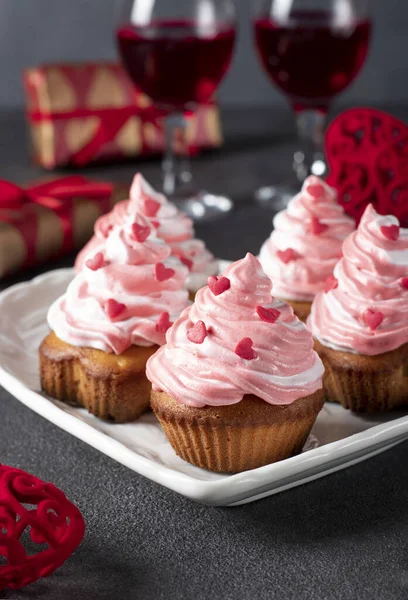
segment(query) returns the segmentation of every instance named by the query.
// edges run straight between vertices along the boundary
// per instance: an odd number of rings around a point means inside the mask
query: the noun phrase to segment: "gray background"
[[[82,60],[109,58],[116,56],[112,37],[115,9],[115,0],[0,0],[0,108],[23,105],[23,98],[20,80],[21,68],[44,61]],[[340,99],[341,104],[362,104],[379,105],[408,102],[408,88],[406,81],[408,70],[408,0],[369,0],[374,18],[375,28],[370,55],[362,73],[355,83]],[[284,100],[265,77],[255,57],[250,24],[251,7],[255,0],[236,0],[239,22],[239,37],[233,67],[220,88],[220,98],[223,105],[268,105],[283,104]],[[180,4],[184,0],[167,0],[167,2]]]

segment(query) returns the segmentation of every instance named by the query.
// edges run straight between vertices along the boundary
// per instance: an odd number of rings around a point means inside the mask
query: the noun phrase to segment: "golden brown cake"
[[[306,323],[308,317],[310,313],[312,302],[282,299],[286,302],[293,308],[295,314],[302,322]]]

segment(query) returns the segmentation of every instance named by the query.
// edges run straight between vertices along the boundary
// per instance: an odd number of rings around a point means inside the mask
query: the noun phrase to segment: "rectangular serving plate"
[[[312,431],[312,436],[318,440],[319,446],[305,451],[300,455],[264,467],[233,475],[213,473],[193,466],[177,457],[164,435],[153,413],[148,413],[135,423],[120,425],[103,422],[81,409],[65,405],[41,394],[38,364],[38,346],[48,331],[46,316],[50,303],[64,292],[73,275],[73,269],[61,269],[46,273],[30,281],[13,286],[0,294],[0,384],[21,402],[56,425],[131,469],[148,478],[195,501],[214,506],[233,506],[253,501],[308,482],[357,463],[392,447],[408,438],[408,411],[374,415],[358,416],[335,404],[326,404],[319,416]]]

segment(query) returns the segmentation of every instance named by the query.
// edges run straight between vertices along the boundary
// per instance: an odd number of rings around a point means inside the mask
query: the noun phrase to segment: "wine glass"
[[[231,210],[233,206],[232,200],[226,197],[199,190],[195,187],[187,153],[185,112],[194,111],[197,104],[208,102],[230,66],[235,40],[236,24],[233,0],[130,0],[119,0],[119,19],[116,31],[117,43],[124,67],[137,87],[143,91],[166,115],[166,153],[162,164],[163,174],[163,192],[185,212],[195,220],[206,221],[215,219]]]
[[[323,144],[328,110],[334,97],[345,89],[355,78],[360,71],[366,59],[372,26],[368,10],[368,0],[258,0],[254,17],[255,40],[259,58],[268,76],[280,89],[288,99],[296,118],[298,136],[301,148],[294,153],[293,166],[296,177],[292,184],[281,184],[264,187],[256,192],[256,199],[264,205],[276,210],[282,209],[297,190],[299,185],[310,173],[323,177],[326,173]]]

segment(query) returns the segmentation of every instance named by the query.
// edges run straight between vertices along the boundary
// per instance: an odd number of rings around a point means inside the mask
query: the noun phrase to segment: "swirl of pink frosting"
[[[72,345],[90,347],[121,355],[130,345],[149,346],[165,343],[166,324],[176,319],[188,304],[188,293],[184,284],[189,270],[175,257],[170,256],[170,247],[156,236],[156,232],[144,217],[138,214],[127,218],[122,225],[114,226],[97,252],[85,261],[83,269],[68,286],[67,292],[52,305],[48,314],[48,323],[59,338]],[[135,234],[135,222],[139,229]]]
[[[187,287],[194,291],[205,285],[208,276],[213,275],[217,272],[217,262],[214,257],[205,246],[204,242],[195,238],[192,220],[178,209],[174,204],[168,201],[164,195],[157,192],[148,184],[141,174],[136,174],[130,190],[130,199],[118,203],[111,212],[100,217],[96,222],[93,237],[78,255],[75,265],[76,272],[81,270],[86,259],[97,251],[103,244],[109,232],[113,226],[123,223],[127,216],[138,213],[144,216],[156,230],[158,237],[164,240],[171,248],[172,254],[180,259],[188,267],[190,272],[187,281]]]
[[[366,209],[357,230],[347,237],[343,245],[343,258],[337,263],[332,280],[328,282],[327,291],[319,293],[314,300],[308,323],[314,336],[324,345],[339,350],[367,355],[375,355],[393,350],[408,342],[408,229],[399,228],[398,218],[390,215],[381,217],[370,204]]]
[[[326,279],[333,271],[335,265],[339,259],[343,241],[355,228],[354,220],[348,217],[337,201],[336,191],[316,176],[310,176],[305,180],[301,192],[290,201],[287,208],[276,215],[273,222],[274,228],[270,236],[262,246],[259,257],[266,274],[274,281],[274,293],[279,297],[302,301],[311,301],[318,291],[322,290]]]
[[[228,405],[240,402],[245,394],[253,394],[271,404],[286,405],[311,394],[322,387],[323,364],[313,349],[313,340],[311,334],[303,323],[299,321],[288,304],[273,298],[271,294],[272,284],[256,258],[248,253],[245,258],[230,265],[218,284],[225,284],[214,293],[210,285],[198,290],[194,304],[186,309],[166,334],[166,343],[147,363],[147,375],[156,390],[164,391],[177,401],[195,407]]]

